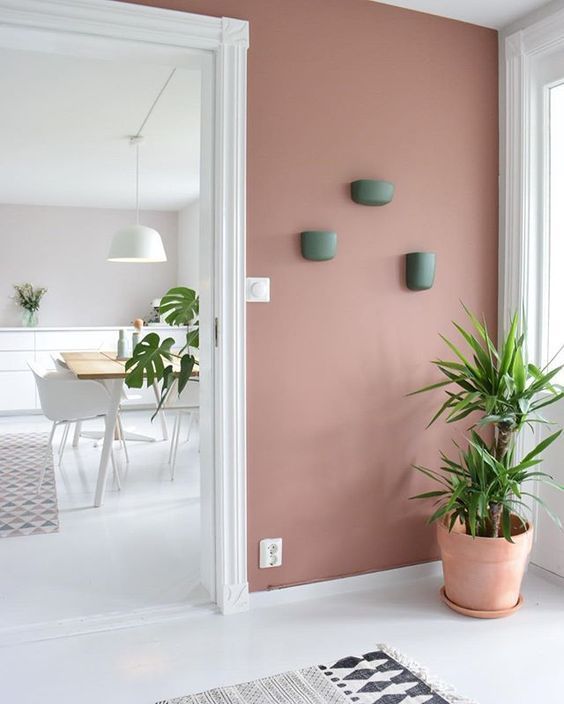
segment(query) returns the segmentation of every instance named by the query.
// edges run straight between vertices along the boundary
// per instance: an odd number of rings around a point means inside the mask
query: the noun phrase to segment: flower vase
[[[24,327],[36,327],[38,324],[38,315],[37,311],[35,311],[24,309],[22,316],[22,323]]]

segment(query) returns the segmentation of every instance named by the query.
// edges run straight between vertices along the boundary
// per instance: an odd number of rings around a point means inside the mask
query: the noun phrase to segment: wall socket
[[[259,560],[259,568],[265,568],[278,567],[282,565],[282,538],[265,538],[260,541]]]

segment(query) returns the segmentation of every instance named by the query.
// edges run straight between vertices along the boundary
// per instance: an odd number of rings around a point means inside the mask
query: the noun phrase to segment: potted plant
[[[24,310],[23,315],[22,322],[25,327],[35,327],[38,323],[38,312],[41,300],[47,291],[47,289],[42,287],[34,288],[29,282],[24,284],[14,285],[15,293],[14,297],[17,304]]]
[[[160,401],[153,417],[157,415],[177,381],[178,394],[181,394],[193,374],[194,367],[198,365],[198,361],[192,351],[199,349],[199,298],[194,290],[186,287],[174,287],[167,292],[160,301],[159,314],[168,325],[186,327],[186,342],[180,350],[173,352],[174,339],[169,337],[161,341],[160,337],[155,331],[148,334],[136,345],[131,358],[126,363],[126,385],[131,388],[140,388],[144,385],[151,386],[155,381],[160,384]],[[175,358],[180,361],[180,371],[175,374],[172,363]]]
[[[432,419],[430,425],[443,415],[449,424],[471,417],[475,419],[466,447],[458,447],[458,457],[454,460],[441,452],[442,463],[439,471],[420,466],[414,468],[439,484],[438,488],[411,498],[434,499],[436,506],[428,522],[436,522],[445,582],[441,596],[451,608],[471,616],[490,618],[508,615],[521,607],[520,587],[532,545],[533,528],[527,502],[540,504],[559,523],[536,492],[539,483],[545,482],[562,489],[548,474],[539,470],[542,452],[558,438],[561,430],[548,435],[522,457],[517,456],[516,440],[522,429],[546,422],[540,415],[541,409],[561,399],[564,392],[552,382],[563,367],[541,369],[526,360],[526,336],[516,314],[504,339],[497,348],[488,332],[487,326],[465,308],[471,324],[469,331],[453,323],[468,347],[467,353],[441,335],[454,357],[453,361],[437,359],[432,363],[442,376],[441,380],[414,393],[444,388],[446,398]]]

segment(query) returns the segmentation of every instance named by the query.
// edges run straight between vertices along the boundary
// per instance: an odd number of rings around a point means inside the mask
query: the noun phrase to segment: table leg
[[[105,382],[107,386],[110,397],[108,412],[105,417],[105,426],[104,441],[100,461],[98,478],[95,497],[95,506],[98,507],[102,505],[107,479],[110,455],[114,438],[117,417],[121,396],[123,384],[123,379],[112,379]]]
[[[165,409],[161,407],[159,414],[163,439],[165,441],[169,440],[168,432],[168,428],[166,420]],[[155,380],[153,383],[153,389],[155,396],[157,408],[160,401],[160,391],[158,385]]]

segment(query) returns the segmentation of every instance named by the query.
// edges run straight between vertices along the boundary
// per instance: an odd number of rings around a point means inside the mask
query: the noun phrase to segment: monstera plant
[[[538,493],[539,483],[546,483],[561,489],[549,474],[540,470],[541,454],[561,435],[559,430],[545,436],[523,456],[519,456],[516,439],[526,425],[532,430],[548,424],[541,414],[544,408],[563,399],[564,391],[555,382],[563,367],[543,367],[527,360],[527,335],[518,315],[514,315],[504,339],[497,346],[485,324],[465,308],[470,322],[469,329],[453,323],[464,343],[464,348],[441,336],[454,358],[434,360],[433,364],[440,374],[440,380],[414,393],[419,393],[443,388],[446,397],[431,420],[430,425],[443,416],[449,424],[464,420],[471,423],[467,445],[458,448],[458,457],[453,459],[442,453],[440,470],[416,466],[418,470],[438,484],[437,488],[414,497],[436,502],[429,521],[436,522],[445,578],[443,598],[451,608],[473,616],[492,617],[507,615],[521,605],[519,589],[531,547],[533,526],[528,516],[530,503],[540,504],[558,523],[560,518],[552,513]]]
[[[194,373],[194,367],[199,365],[193,351],[199,349],[199,297],[193,289],[182,287],[173,287],[161,299],[158,312],[168,325],[186,327],[186,343],[178,350],[173,350],[174,339],[169,337],[162,340],[156,332],[150,332],[137,344],[130,359],[126,362],[126,385],[131,388],[141,388],[145,385],[150,386],[156,381],[160,386],[160,400],[153,419],[164,404],[175,385],[180,395]]]

